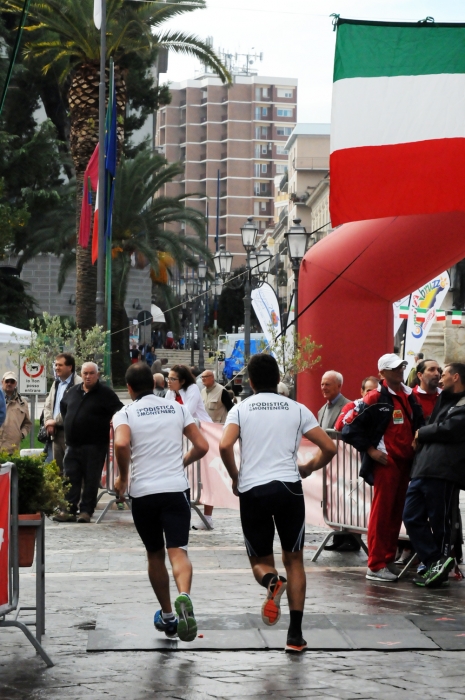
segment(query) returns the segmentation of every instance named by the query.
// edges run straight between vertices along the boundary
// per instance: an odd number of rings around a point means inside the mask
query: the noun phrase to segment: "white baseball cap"
[[[380,357],[378,361],[378,371],[397,369],[400,365],[407,366],[407,361],[403,360],[397,355],[393,353],[388,353]]]
[[[17,382],[17,377],[15,373],[11,371],[6,371],[8,372],[5,372],[1,380],[12,379]]]

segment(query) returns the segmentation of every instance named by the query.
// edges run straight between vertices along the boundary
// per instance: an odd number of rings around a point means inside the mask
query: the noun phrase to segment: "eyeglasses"
[[[168,382],[179,381],[179,378],[173,377],[168,376],[167,380]]]
[[[7,379],[3,381],[7,384],[15,384],[16,382],[16,380],[12,379]]]
[[[202,379],[211,377],[215,377],[214,376],[213,374],[209,374],[205,375],[201,375],[201,377]]]

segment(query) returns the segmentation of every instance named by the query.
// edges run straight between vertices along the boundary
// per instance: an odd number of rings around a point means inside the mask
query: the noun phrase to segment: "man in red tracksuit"
[[[416,430],[424,424],[422,410],[413,395],[412,389],[403,384],[403,376],[406,363],[395,354],[386,354],[379,359],[378,365],[381,381],[377,388],[368,393],[346,418],[342,433],[343,439],[361,452],[363,456],[360,474],[373,487],[373,498],[368,526],[368,566],[366,579],[391,583],[398,579],[394,564],[405,499],[414,453],[412,445]]]

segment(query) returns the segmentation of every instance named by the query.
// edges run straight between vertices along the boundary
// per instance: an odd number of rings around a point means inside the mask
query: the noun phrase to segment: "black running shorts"
[[[148,552],[156,552],[164,548],[166,538],[166,548],[186,548],[188,544],[191,518],[190,497],[190,488],[183,492],[171,492],[154,494],[133,498],[131,503],[133,519],[139,535],[145,547]]]
[[[248,555],[262,557],[272,554],[275,526],[278,533],[283,551],[292,552],[303,550],[305,535],[305,505],[301,481],[290,482],[273,481],[267,484],[260,485],[240,494],[240,513],[243,532]]]

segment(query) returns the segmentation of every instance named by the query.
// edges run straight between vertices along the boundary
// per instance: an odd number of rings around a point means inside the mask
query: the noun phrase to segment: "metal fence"
[[[0,615],[0,627],[17,627],[22,631],[44,661],[48,667],[53,667],[53,663],[41,644],[42,636],[45,632],[45,526],[43,513],[40,520],[21,521],[21,526],[37,527],[36,544],[36,606],[20,606],[19,552],[18,543],[18,477],[16,467],[13,463],[6,463],[0,467],[9,467],[11,471],[10,499],[11,507],[9,541],[10,545],[9,570],[9,603]],[[24,622],[18,618],[22,610],[35,611],[36,615],[35,621]],[[35,637],[27,626],[35,626],[36,630]],[[7,620],[6,616],[13,613],[13,618]]]
[[[368,550],[361,536],[368,531],[368,523],[372,502],[373,490],[359,475],[361,464],[361,453],[343,441],[341,432],[333,430],[326,430],[327,434],[334,440],[337,450],[336,454],[328,465],[324,468],[322,500],[322,510],[325,523],[332,529],[326,536],[311,559],[311,561],[316,561],[330,538],[337,532],[352,534],[359,542],[364,551],[368,554]],[[407,539],[406,535],[400,534],[398,539]],[[401,574],[407,569],[414,557],[414,555]]]

